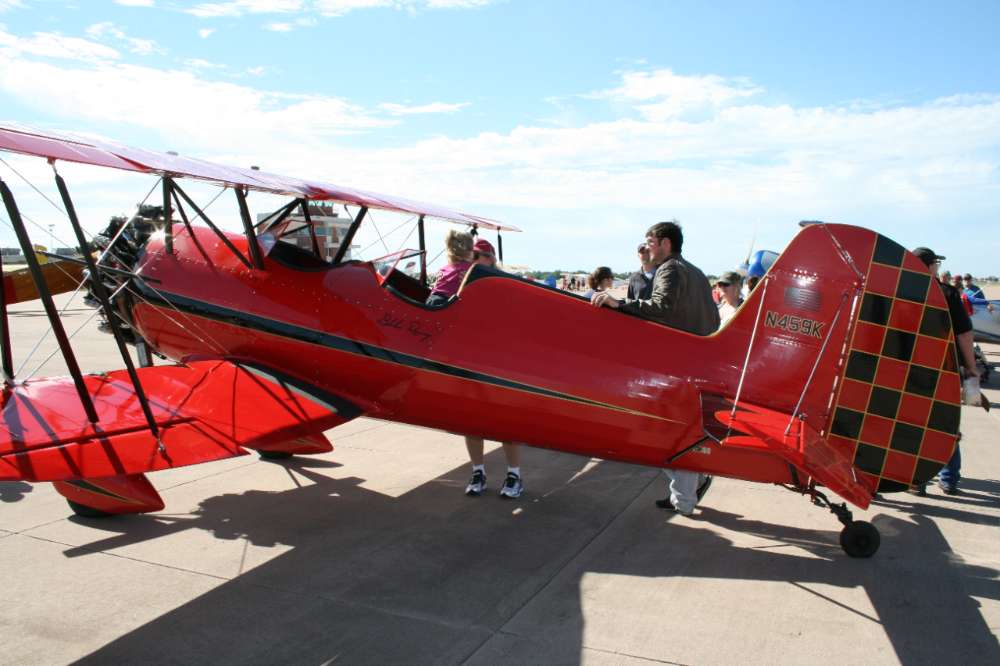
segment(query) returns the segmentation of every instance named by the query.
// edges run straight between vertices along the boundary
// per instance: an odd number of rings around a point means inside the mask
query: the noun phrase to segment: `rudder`
[[[928,482],[950,459],[957,443],[960,414],[960,383],[950,318],[943,293],[924,263],[893,240],[870,231],[864,286],[846,354],[846,362],[837,390],[827,435],[832,444],[853,451],[854,466],[881,492],[892,492]],[[835,237],[855,228],[837,226],[830,229]]]

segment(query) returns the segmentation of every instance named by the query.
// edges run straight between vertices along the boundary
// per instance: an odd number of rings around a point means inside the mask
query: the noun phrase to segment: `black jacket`
[[[628,286],[626,300],[635,300],[640,299],[647,300],[651,298],[653,287],[653,279],[647,278],[643,271],[641,270],[635,272],[630,276]]]

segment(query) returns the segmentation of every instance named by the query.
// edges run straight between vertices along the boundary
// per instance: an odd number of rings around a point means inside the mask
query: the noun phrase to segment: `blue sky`
[[[676,216],[686,228],[686,255],[714,274],[739,264],[751,243],[778,251],[792,238],[799,218],[838,221],[874,228],[908,246],[929,245],[949,257],[946,269],[998,275],[1000,204],[1000,3],[994,2],[644,2],[606,3],[500,0],[247,0],[240,2],[44,2],[0,0],[0,118],[43,128],[91,133],[156,150],[165,150],[428,200],[511,222],[526,232],[504,239],[508,262],[540,268],[632,268],[635,246],[650,223]],[[71,169],[88,228],[96,229],[112,213],[126,211],[145,191],[137,179]],[[21,199],[34,218],[68,231],[52,209],[26,192]],[[50,185],[46,170],[19,158],[11,164]],[[0,242],[11,244],[10,231],[0,227]]]

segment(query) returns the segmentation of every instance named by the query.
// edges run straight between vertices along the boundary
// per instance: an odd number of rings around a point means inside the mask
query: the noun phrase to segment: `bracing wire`
[[[15,376],[19,375],[24,368],[30,363],[34,355],[47,338],[52,329],[50,325],[43,333],[34,344],[32,348],[15,372]],[[61,317],[69,308],[73,303],[77,295],[87,282],[87,278],[83,278],[76,286],[71,295],[59,313]],[[42,225],[26,214],[22,212],[21,217],[44,233],[49,233]],[[55,203],[36,187],[28,181],[8,164],[3,162],[29,184],[33,189],[55,206]],[[142,206],[152,193],[156,186],[155,184],[138,205],[137,208]],[[2,222],[12,229],[12,225],[9,220],[3,219]],[[129,224],[126,223],[115,237],[116,240],[121,233]],[[108,252],[111,246],[109,246],[101,256],[103,258]],[[61,244],[66,245],[64,239],[57,239]],[[59,211],[66,215],[64,210],[56,206]],[[98,264],[101,260],[102,259],[98,259]]]
[[[6,166],[31,188],[60,212],[65,215],[66,212],[63,208],[50,198],[16,169],[0,156],[0,163],[2,163]]]
[[[225,352],[225,347],[216,340],[166,299],[163,299],[193,327],[210,339],[211,343],[169,315],[164,315],[169,321],[194,337],[207,346],[214,346],[217,351]],[[110,256],[123,263],[121,259],[112,249],[114,243],[128,227],[132,220],[128,219],[95,262],[100,266],[106,257]],[[61,207],[8,163],[1,158],[0,159],[6,166],[60,212],[66,215],[65,210]],[[15,374],[19,374],[27,365],[51,331],[51,326],[42,335],[22,363]],[[40,231],[51,236],[65,246],[65,240],[57,237],[39,223],[22,212],[21,216]],[[80,290],[88,282],[85,277],[76,287],[70,298],[60,311],[60,317],[68,310]],[[158,179],[136,207],[137,211],[141,208],[160,184],[162,179]],[[210,202],[201,208],[202,212],[206,211],[226,190],[221,188]],[[148,300],[133,290],[128,288],[128,292],[144,303],[151,304]],[[56,353],[52,352],[32,374],[32,375]],[[102,309],[97,309],[92,316],[88,318],[84,325],[90,322]],[[162,298],[162,294],[151,285],[146,285]],[[12,229],[11,222],[0,218],[2,222]],[[196,213],[190,221],[196,221],[201,215]],[[83,230],[92,240],[95,234]],[[114,292],[116,296],[121,291],[121,287]],[[53,163],[53,171],[57,171]]]
[[[360,253],[362,255],[380,242],[384,245],[387,253],[390,251],[384,239],[391,237],[395,232],[412,222],[415,216],[408,217],[409,218],[386,234],[385,234],[384,238],[380,235],[379,241],[376,241],[363,248]],[[414,226],[406,238],[408,239],[416,227]]]
[[[28,381],[40,371],[43,366],[61,350],[57,348],[42,360],[28,376],[19,381],[25,382]],[[71,333],[69,334],[67,339],[70,340],[92,321],[101,311],[101,309],[95,309],[86,320]],[[125,287],[125,283],[117,289],[113,293],[109,298],[113,298]],[[18,371],[15,375],[20,374],[20,367]]]
[[[209,339],[208,341],[183,325],[176,319],[167,314],[163,314],[169,321],[194,337],[204,345],[209,346],[209,342],[214,346],[216,351],[223,354],[226,352],[226,348],[203,329],[185,313],[178,308],[158,290],[153,286],[146,283],[147,288],[153,291],[174,311],[188,322],[192,327],[197,329],[205,336]],[[139,293],[128,286],[127,291],[145,305],[152,307],[156,307],[156,305]]]
[[[387,254],[390,253],[389,248],[377,226],[374,219],[374,216],[370,210],[369,211],[368,217],[372,226],[375,230],[379,237],[379,239],[382,243]]]

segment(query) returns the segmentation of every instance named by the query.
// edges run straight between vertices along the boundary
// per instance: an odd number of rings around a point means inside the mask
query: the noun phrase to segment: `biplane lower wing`
[[[832,445],[813,428],[806,423],[787,414],[743,403],[734,415],[727,411],[715,413],[719,421],[741,435],[732,435],[723,440],[723,445],[744,446],[754,448],[765,448],[793,466],[804,482],[811,478],[862,509],[867,508],[877,489],[864,477],[860,477],[855,473],[853,462],[848,452]]]
[[[40,265],[42,276],[50,293],[55,294],[64,293],[77,288],[83,280],[83,267],[79,264],[67,261],[56,261],[45,263]],[[33,300],[39,298],[39,292],[28,269],[24,268],[3,273],[3,293],[7,305]]]
[[[134,475],[247,454],[245,448],[292,453],[315,453],[332,450],[322,433],[361,414],[353,403],[262,367],[217,360],[178,365],[141,368],[137,369],[159,432],[159,439],[151,430],[126,371],[84,377],[99,418],[98,423],[89,423],[71,378],[51,378],[27,382],[5,391],[0,428],[0,480],[65,481]]]

